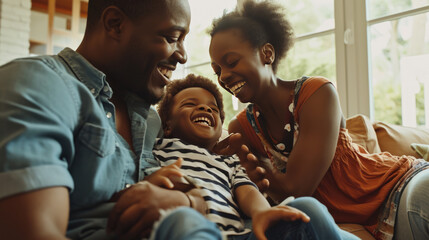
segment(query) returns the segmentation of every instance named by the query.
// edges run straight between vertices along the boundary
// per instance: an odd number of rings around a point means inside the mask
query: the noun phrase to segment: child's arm
[[[265,233],[268,228],[274,223],[281,220],[288,221],[295,221],[300,220],[304,222],[309,222],[310,218],[306,214],[295,208],[287,206],[279,206],[271,207],[268,202],[262,194],[254,187],[250,185],[243,185],[235,188],[235,196],[238,202],[240,209],[248,216],[252,218],[253,232],[258,239],[262,240],[266,240]]]
[[[255,213],[267,210],[271,207],[267,200],[266,199],[254,186],[250,185],[242,185],[238,187],[235,190],[234,194],[236,198],[240,208],[243,212],[243,213],[252,218]]]

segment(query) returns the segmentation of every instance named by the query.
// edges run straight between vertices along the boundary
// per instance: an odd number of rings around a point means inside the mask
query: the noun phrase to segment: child
[[[167,87],[166,94],[160,102],[158,108],[166,138],[159,139],[155,145],[153,153],[161,166],[167,166],[147,177],[148,181],[170,188],[174,185],[170,180],[173,175],[178,176],[182,175],[192,177],[196,185],[201,188],[208,207],[207,216],[211,221],[215,222],[228,239],[253,239],[256,235],[257,239],[265,239],[265,235],[271,239],[298,239],[312,237],[303,233],[311,231],[316,239],[340,239],[343,233],[335,224],[325,207],[312,198],[303,198],[295,200],[291,205],[304,207],[312,218],[312,222],[306,214],[295,208],[288,206],[278,206],[272,207],[249,179],[236,156],[224,156],[215,154],[212,150],[221,136],[224,114],[221,94],[215,84],[208,79],[193,75],[188,75],[185,79],[172,81]],[[253,230],[246,228],[243,220],[247,216],[252,218]],[[178,156],[184,160],[177,160]],[[190,204],[192,208],[192,198]]]

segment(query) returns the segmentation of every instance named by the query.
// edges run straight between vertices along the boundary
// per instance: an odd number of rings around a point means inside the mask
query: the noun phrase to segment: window
[[[429,127],[429,70],[426,65],[429,61],[429,0],[396,1],[394,3],[379,0],[369,1],[368,12],[368,27],[370,58],[369,62],[371,85],[373,92],[374,119],[409,126],[425,125]]]
[[[88,4],[88,0],[32,0],[30,35],[30,54],[34,54],[38,55],[43,54],[55,54],[62,50],[65,47],[70,47],[76,49],[83,37],[86,21],[87,10]]]
[[[286,13],[295,31],[296,39],[295,44],[284,61],[280,62],[278,76],[287,80],[295,79],[305,75],[320,75],[328,78],[336,85],[339,95],[343,114],[348,117],[358,114],[364,114],[375,120],[409,126],[424,125],[429,127],[429,69],[426,65],[429,61],[429,0],[272,0],[284,5],[286,9]],[[66,45],[75,48],[82,38],[85,22],[88,0],[32,0],[31,45],[31,53],[36,54],[56,53]],[[181,78],[190,73],[202,75],[217,81],[210,65],[210,58],[208,52],[210,37],[207,33],[213,19],[220,16],[226,11],[233,10],[243,0],[189,0],[192,13],[191,30],[186,40],[188,55],[188,62],[174,73],[173,78]],[[222,89],[224,96],[226,114],[225,125],[240,110],[246,106]]]

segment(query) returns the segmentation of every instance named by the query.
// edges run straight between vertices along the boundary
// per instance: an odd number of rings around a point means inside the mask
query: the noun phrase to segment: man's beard
[[[161,99],[165,93],[163,93],[161,97],[158,97],[151,93],[151,92],[146,91],[140,94],[138,94],[141,98],[145,100],[145,102],[151,105],[157,104]]]

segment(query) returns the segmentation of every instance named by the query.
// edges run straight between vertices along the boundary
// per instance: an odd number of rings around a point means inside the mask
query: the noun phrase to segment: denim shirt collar
[[[94,97],[97,97],[104,88],[108,88],[108,91],[103,91],[103,94],[106,94],[109,99],[113,94],[112,90],[106,80],[106,75],[100,71],[96,68],[81,55],[75,51],[69,48],[65,48],[57,55],[62,58],[70,68],[78,79],[90,90]]]

